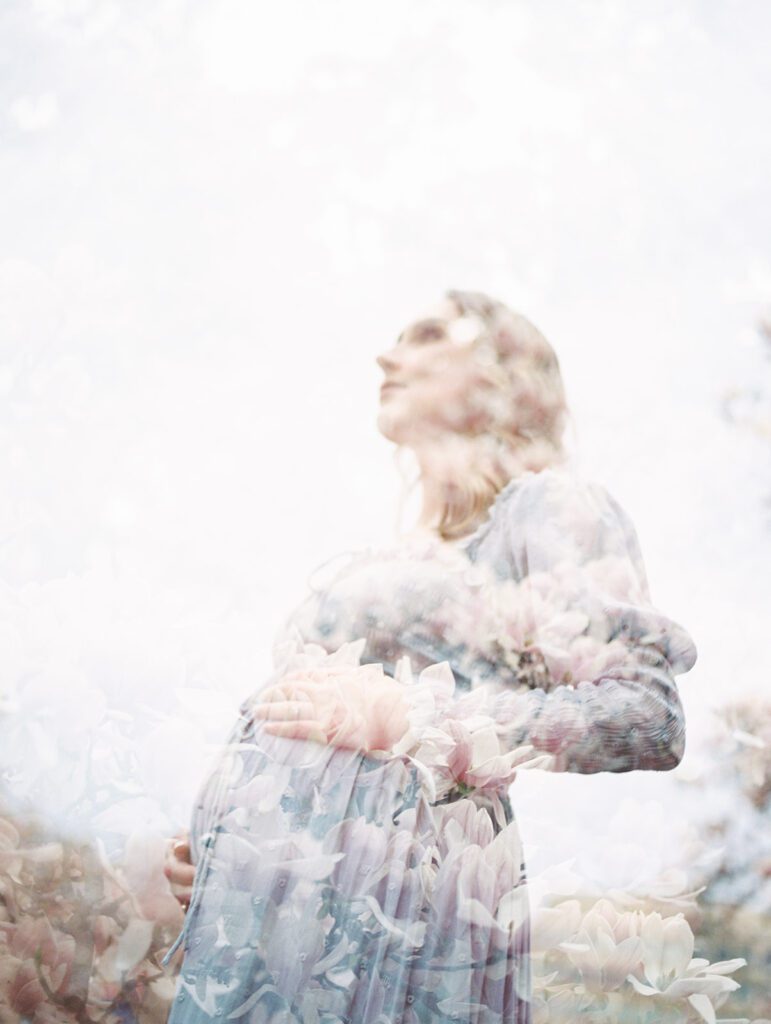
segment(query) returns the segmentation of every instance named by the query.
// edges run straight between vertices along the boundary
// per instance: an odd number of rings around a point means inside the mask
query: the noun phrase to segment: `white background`
[[[273,631],[302,596],[309,570],[335,553],[393,535],[400,484],[390,446],[376,431],[378,352],[447,287],[484,289],[525,313],[546,333],[561,359],[583,470],[609,487],[637,524],[655,603],[690,630],[700,651],[697,666],[680,681],[690,729],[683,772],[694,771],[713,708],[740,694],[770,695],[769,445],[720,415],[725,396],[737,389],[768,389],[771,371],[754,325],[771,300],[768,101],[771,7],[762,2],[422,2],[182,0],[6,0],[0,8],[0,643],[0,675],[9,706],[46,720],[18,741],[54,769],[95,707],[116,706],[155,723],[139,759],[174,823],[184,821],[205,751],[267,669]],[[558,799],[589,779],[538,779]],[[618,799],[631,792],[629,779],[600,781]],[[635,777],[635,792],[657,792],[658,779]]]

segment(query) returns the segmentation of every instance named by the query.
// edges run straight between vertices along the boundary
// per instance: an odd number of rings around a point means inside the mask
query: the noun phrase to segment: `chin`
[[[381,410],[378,414],[376,422],[378,430],[386,439],[399,442],[394,433],[394,428],[393,417]]]
[[[377,427],[380,433],[387,439],[397,444],[405,443],[409,441],[411,433],[405,418],[389,410],[381,408],[378,414],[377,421]]]

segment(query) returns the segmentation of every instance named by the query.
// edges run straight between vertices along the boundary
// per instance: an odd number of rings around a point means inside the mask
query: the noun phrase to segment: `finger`
[[[326,731],[328,744],[344,747],[351,749],[365,749],[364,740],[365,732],[361,716],[355,715],[344,715],[343,717],[329,723]]]
[[[329,730],[317,721],[312,722],[269,722],[264,724],[264,729],[273,734],[282,736],[286,738],[310,740],[323,745],[358,750],[365,750],[361,737],[347,729],[340,727]]]
[[[173,855],[177,860],[191,863],[190,843],[187,837],[181,837],[173,841],[171,848]]]
[[[313,704],[309,701],[288,700],[288,701],[268,703],[255,705],[252,712],[253,716],[257,719],[290,721],[309,720],[313,713]]]
[[[333,677],[337,677],[348,674],[352,671],[350,666],[321,666],[313,668],[297,670],[293,670],[284,674],[279,685],[283,685],[286,682],[303,682],[322,683]]]
[[[189,908],[192,896],[192,887],[186,887],[183,889],[178,889],[178,887],[171,885],[172,893],[177,901],[185,909]]]
[[[185,864],[172,864],[164,865],[164,873],[172,884],[182,886],[192,886],[194,880],[195,868],[193,865]]]
[[[309,670],[299,670],[287,673],[282,678],[280,686],[306,685],[318,685],[326,680],[326,673],[316,670]]]
[[[299,720],[297,721],[270,721],[265,723],[264,729],[271,734],[287,738],[300,739],[309,739],[319,743],[327,744],[327,737],[325,732],[316,720]]]
[[[298,699],[309,699],[309,691],[306,685],[308,681],[306,677],[302,677],[302,679],[295,682],[283,682],[267,688],[256,695],[252,708],[262,703],[272,703]]]
[[[283,686],[279,684],[271,685],[259,691],[255,699],[257,703],[266,703],[278,700],[285,700],[288,696],[286,691]]]
[[[163,867],[163,871],[167,879],[172,882],[182,885],[191,885],[196,873],[196,865],[187,860],[178,860],[173,857],[167,857]]]

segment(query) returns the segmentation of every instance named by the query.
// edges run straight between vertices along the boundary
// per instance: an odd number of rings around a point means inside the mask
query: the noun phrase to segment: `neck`
[[[417,524],[422,528],[436,531],[446,504],[446,490],[435,480],[421,476],[421,489],[422,495],[421,510]]]
[[[463,475],[464,469],[460,458],[455,457],[445,441],[434,445],[424,445],[414,451],[419,467],[422,500],[418,526],[435,532],[446,508],[451,502],[457,487],[456,481]]]

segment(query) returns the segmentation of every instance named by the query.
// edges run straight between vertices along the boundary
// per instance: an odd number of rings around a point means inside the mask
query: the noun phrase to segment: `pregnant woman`
[[[581,478],[567,462],[561,443],[567,413],[557,357],[541,333],[524,318],[481,293],[452,291],[431,313],[411,323],[378,362],[385,373],[378,424],[385,437],[413,451],[421,475],[421,526],[386,548],[353,553],[324,566],[276,643],[274,674],[246,701],[218,766],[203,786],[193,815],[189,847],[195,877],[183,932],[166,958],[185,950],[169,1024],[232,1020],[251,1024],[511,1024],[531,1021],[529,912],[523,856],[509,791],[517,771],[532,768],[585,773],[672,769],[683,757],[684,721],[674,676],[692,668],[697,654],[687,630],[653,607],[634,526],[604,486]],[[169,877],[185,881],[185,848],[181,844]]]

